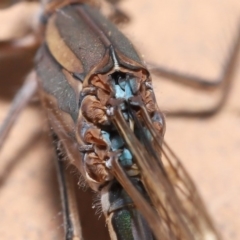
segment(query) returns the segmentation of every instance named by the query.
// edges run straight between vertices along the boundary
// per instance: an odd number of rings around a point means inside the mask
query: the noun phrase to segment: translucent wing
[[[207,212],[204,204],[199,194],[195,185],[189,175],[176,155],[164,141],[162,145],[161,143],[162,139],[155,130],[151,123],[147,113],[144,106],[142,108],[142,116],[146,125],[151,133],[153,138],[153,142],[154,150],[157,152],[160,159],[158,159],[163,167],[165,174],[166,172],[167,183],[171,185],[176,196],[166,196],[166,202],[162,202],[160,209],[162,208],[164,213],[176,214],[183,214],[184,225],[187,225],[194,239],[200,239],[204,240],[211,239],[221,239],[215,228],[212,221]],[[177,197],[176,203],[178,203],[181,210],[179,212],[169,211],[169,201],[168,203],[170,197]],[[179,226],[175,226],[174,221],[171,221],[172,217],[168,218],[166,214],[165,220],[168,224],[170,218],[170,225],[173,229],[173,233],[176,234],[176,238],[178,239],[177,233],[179,230]]]
[[[188,224],[192,226],[192,230],[196,239],[220,239],[220,237],[216,230],[203,202],[194,183],[190,177],[186,170],[176,155],[171,149],[165,141],[162,147],[162,161],[169,180],[173,187],[179,199],[184,210],[186,221]]]
[[[147,220],[152,228],[157,239],[177,239],[190,240],[194,239],[205,240],[215,240],[220,238],[214,227],[202,201],[193,182],[184,168],[174,153],[165,142],[162,144],[162,138],[155,129],[144,106],[141,106],[141,110],[140,114],[142,121],[138,120],[137,114],[133,112],[133,120],[139,131],[146,126],[153,140],[149,141],[143,130],[142,130],[140,140],[125,122],[120,110],[116,111],[112,119],[115,125],[118,129],[132,153],[141,172],[142,180],[150,197],[153,207],[153,214],[157,212],[157,220],[149,221],[149,213],[144,213],[146,207],[139,206],[138,202],[142,201],[141,197],[135,197],[131,188],[123,182],[127,182],[127,177],[122,174],[120,178],[125,180],[119,179],[120,171],[115,168],[117,173],[115,175],[132,198],[135,204],[139,209]],[[154,221],[158,221],[157,227]],[[158,227],[161,231],[157,232]]]

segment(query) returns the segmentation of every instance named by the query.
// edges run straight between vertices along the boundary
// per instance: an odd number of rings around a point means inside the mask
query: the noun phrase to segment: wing
[[[204,203],[193,181],[175,153],[171,149],[168,144],[164,141],[162,148],[162,161],[169,180],[174,189],[182,206],[184,210],[186,221],[189,225],[192,225],[192,230],[196,239],[220,239],[220,237],[216,230],[212,221],[207,211]]]
[[[133,155],[140,170],[142,180],[154,207],[151,211],[145,212],[152,204],[146,203],[148,207],[138,203],[143,202],[143,198],[133,191],[134,187],[131,183],[119,164],[117,167],[117,161],[113,164],[116,178],[123,186],[133,200],[136,206],[142,213],[148,222],[154,233],[157,239],[182,239],[216,240],[220,238],[207,212],[203,202],[192,180],[179,160],[155,129],[149,116],[144,106],[141,106],[140,114],[132,111],[133,119],[137,129],[142,132],[139,135],[143,137],[138,139],[135,134],[124,120],[119,109],[116,110],[112,117],[113,122],[121,134]],[[144,128],[146,126],[151,136],[151,142],[145,133]],[[139,114],[142,121],[137,118]]]

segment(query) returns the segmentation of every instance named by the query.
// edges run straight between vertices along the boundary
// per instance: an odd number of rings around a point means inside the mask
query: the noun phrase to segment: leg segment
[[[55,149],[57,156],[56,162],[58,177],[62,202],[64,222],[65,236],[65,240],[83,240],[82,231],[79,217],[78,213],[77,200],[75,192],[75,190],[73,182],[73,177],[70,170],[68,166],[68,162],[64,160],[64,153],[65,155],[63,148],[57,137],[54,133],[53,137],[54,139]]]
[[[14,98],[12,105],[7,115],[0,128],[0,150],[9,133],[18,117],[22,111],[30,101],[33,96],[36,92],[37,88],[37,84],[35,72],[31,72],[26,79],[23,85],[19,91]]]
[[[185,109],[181,109],[177,111],[167,113],[168,116],[177,117],[209,117],[213,115],[219,111],[224,105],[228,97],[231,88],[233,76],[236,68],[237,63],[237,59],[240,46],[240,31],[238,31],[236,39],[230,52],[229,57],[223,69],[220,79],[213,82],[208,81],[205,79],[187,75],[181,74],[180,73],[168,70],[154,64],[149,64],[149,69],[151,73],[157,76],[166,78],[170,81],[193,88],[202,90],[207,91],[211,91],[219,89],[221,90],[221,96],[217,104],[212,108],[204,110],[196,111],[192,111]]]

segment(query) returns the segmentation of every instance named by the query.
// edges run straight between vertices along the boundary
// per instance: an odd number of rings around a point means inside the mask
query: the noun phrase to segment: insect
[[[113,116],[113,120],[111,121],[116,121],[116,119],[114,119],[114,118],[116,114],[120,114],[121,113],[117,112],[111,115],[111,109],[109,109],[111,117],[112,116]],[[114,59],[115,54],[113,49],[112,49],[108,51],[112,51],[111,52],[112,59]],[[134,100],[132,104],[134,106],[135,103],[135,105],[139,104],[137,101],[139,99],[136,99],[136,102]],[[147,122],[149,122],[149,120],[147,119],[144,120]],[[120,118],[121,118],[121,115],[116,115]],[[173,229],[173,232],[174,233],[170,233],[172,234],[176,234]],[[178,232],[177,235],[179,234],[179,235],[180,237],[181,233],[179,233]],[[149,185],[154,184],[154,182],[153,182]],[[117,66],[117,63],[114,65]],[[140,106],[136,106],[134,107],[139,107]],[[116,125],[119,127],[122,127],[120,126]],[[182,234],[186,234],[188,233],[184,233]],[[86,148],[85,151],[87,151]],[[126,183],[126,178],[125,181]],[[86,112],[85,114],[87,114]],[[143,116],[145,116],[144,114]],[[126,125],[125,127],[127,127]],[[134,151],[133,149],[132,151]],[[92,172],[91,174],[93,174]],[[143,110],[144,112],[144,109]],[[171,213],[171,210],[170,211]]]

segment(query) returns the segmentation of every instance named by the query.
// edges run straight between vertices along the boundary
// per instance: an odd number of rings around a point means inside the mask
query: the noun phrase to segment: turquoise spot
[[[110,136],[111,135],[107,132],[102,130],[101,133],[101,134],[103,138],[107,143],[109,145],[111,145]]]
[[[128,83],[126,83],[125,89],[125,93],[126,99],[128,99],[133,96],[133,95],[130,84]]]
[[[119,149],[124,145],[124,141],[123,140],[119,135],[116,135],[112,138],[111,143],[111,149],[114,151]]]
[[[114,85],[115,91],[115,97],[118,98],[124,98],[125,96],[125,92],[121,89],[119,85]]]
[[[123,152],[119,159],[120,160],[120,164],[124,167],[131,167],[133,163],[132,159],[132,155],[130,151],[128,149],[124,148]]]

